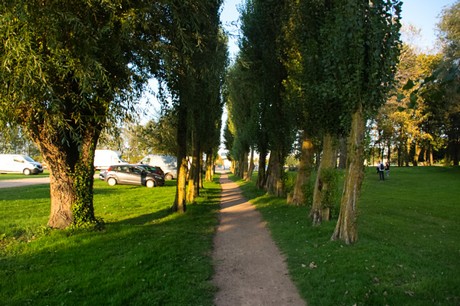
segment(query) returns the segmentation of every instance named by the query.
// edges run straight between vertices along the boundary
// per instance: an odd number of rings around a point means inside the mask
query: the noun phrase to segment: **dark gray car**
[[[100,178],[104,180],[111,186],[118,184],[141,185],[151,188],[151,187],[162,186],[164,185],[164,178],[160,175],[153,173],[147,171],[135,165],[123,164],[121,165],[113,165],[108,168],[107,171],[101,172]]]

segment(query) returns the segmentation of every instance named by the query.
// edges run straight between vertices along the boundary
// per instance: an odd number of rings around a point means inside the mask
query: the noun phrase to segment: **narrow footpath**
[[[237,184],[229,180],[227,174],[223,173],[220,179],[222,190],[220,221],[214,241],[214,250],[213,254],[215,266],[214,284],[219,288],[214,301],[216,306],[261,305],[279,306],[286,305],[306,305],[289,277],[286,262],[272,239],[260,214],[253,205],[244,199]]]

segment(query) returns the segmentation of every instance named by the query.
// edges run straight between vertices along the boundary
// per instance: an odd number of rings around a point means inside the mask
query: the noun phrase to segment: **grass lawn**
[[[197,205],[190,205],[186,214],[170,214],[169,209],[174,197],[175,182],[168,181],[165,187],[151,189],[134,186],[110,186],[98,179],[95,183],[95,212],[106,221],[105,230],[98,232],[79,230],[52,231],[46,227],[49,211],[49,188],[45,185],[5,189],[0,189],[0,305],[212,305],[215,289],[211,282],[213,270],[211,257],[212,241],[216,224],[220,186],[216,183],[207,184]],[[373,168],[367,169],[359,210],[359,242],[351,247],[330,240],[336,221],[312,228],[308,216],[308,207],[287,206],[285,200],[268,196],[255,189],[253,183],[240,182],[247,198],[251,198],[266,220],[276,242],[286,256],[291,275],[308,305],[460,305],[460,221],[460,169],[435,167],[403,168],[393,167],[388,181],[380,182]]]
[[[309,207],[295,207],[286,205],[285,200],[271,197],[257,191],[252,183],[240,182],[247,198],[251,198],[266,220],[274,238],[282,251],[286,256],[291,275],[305,300],[311,305],[460,305],[460,169],[438,167],[398,168],[393,166],[389,179],[380,182],[374,168],[367,169],[359,207],[359,242],[351,246],[330,240],[336,221],[328,222],[318,227],[312,227],[308,217]]]
[[[189,205],[186,214],[172,214],[169,209],[174,199],[175,191],[175,181],[168,181],[166,186],[151,189],[137,186],[120,186],[110,187],[104,182],[96,180],[94,202],[96,215],[103,218],[106,224],[103,231],[74,230],[54,231],[46,227],[49,211],[49,187],[45,185],[5,189],[0,189],[0,305],[212,305],[215,289],[211,282],[213,272],[211,254],[212,240],[216,224],[220,192],[220,185],[215,182],[206,184],[196,205]]]
[[[6,174],[4,173],[0,173],[0,181],[3,180],[12,180],[16,179],[33,178],[39,178],[49,176],[49,172],[45,170],[44,172],[40,174],[36,174],[26,175],[18,173],[10,173]]]

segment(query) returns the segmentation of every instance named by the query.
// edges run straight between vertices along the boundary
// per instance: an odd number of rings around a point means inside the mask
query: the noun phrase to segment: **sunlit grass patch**
[[[309,207],[297,207],[287,205],[285,200],[268,196],[262,191],[255,190],[254,184],[241,182],[246,197],[252,200],[267,221],[273,237],[287,258],[290,272],[302,295],[310,305],[460,305],[460,260],[460,235],[460,169],[437,167],[399,168],[393,167],[389,176],[384,182],[378,181],[378,176],[373,168],[367,169],[359,206],[359,242],[350,247],[330,240],[336,221],[326,222],[317,227],[313,227],[309,218]]]
[[[139,186],[108,186],[105,182],[95,181],[94,202],[96,215],[104,219],[106,225],[102,231],[75,230],[42,230],[49,214],[49,189],[37,186],[20,188],[22,192],[35,194],[42,200],[24,199],[14,193],[1,193],[0,206],[7,209],[0,212],[0,228],[15,228],[4,235],[0,261],[0,299],[4,305],[56,305],[60,304],[75,305],[211,305],[215,289],[211,282],[213,270],[211,256],[213,234],[217,221],[220,187],[218,183],[206,183],[203,197],[198,198],[197,204],[189,205],[186,214],[173,214],[170,210],[175,194],[175,182],[168,182],[167,186],[152,189]],[[16,232],[28,227],[33,239],[17,239]],[[34,217],[23,220],[24,215],[31,215]]]

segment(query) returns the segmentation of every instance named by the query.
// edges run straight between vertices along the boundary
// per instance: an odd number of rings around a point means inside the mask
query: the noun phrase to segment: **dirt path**
[[[300,297],[296,288],[288,276],[287,267],[283,257],[271,237],[259,212],[255,210],[255,207],[244,199],[236,183],[231,182],[226,174],[221,175],[222,192],[220,222],[214,241],[214,247],[215,275],[213,281],[219,290],[215,298],[215,304],[219,306],[230,305],[234,306],[241,305],[307,305]]]

